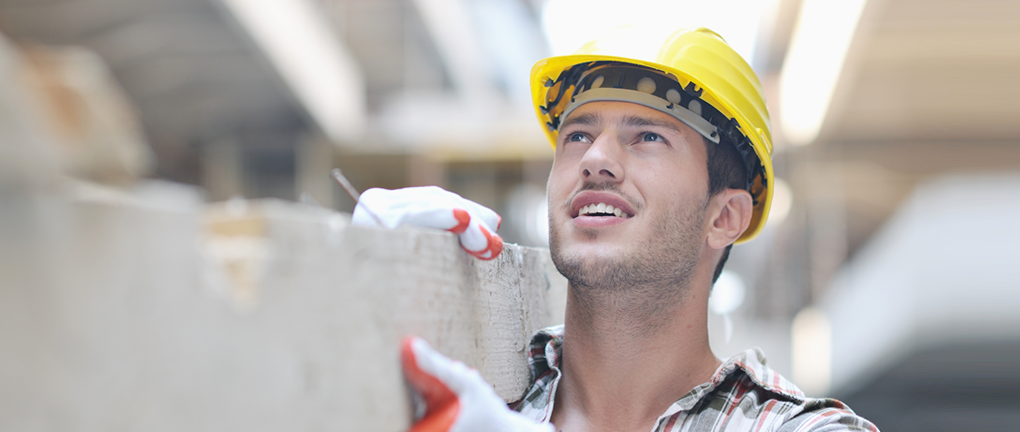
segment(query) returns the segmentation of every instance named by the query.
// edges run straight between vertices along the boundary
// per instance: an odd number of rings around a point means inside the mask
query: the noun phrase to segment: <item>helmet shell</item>
[[[557,80],[562,72],[576,65],[597,61],[611,61],[648,67],[674,76],[683,87],[692,84],[703,92],[701,98],[729,118],[736,120],[740,131],[748,138],[763,167],[764,179],[758,178],[752,187],[751,194],[757,197],[749,227],[735,243],[741,243],[754,238],[764,226],[772,200],[774,173],[771,159],[772,147],[769,116],[760,82],[750,66],[716,33],[706,28],[692,30],[630,25],[619,27],[587,43],[572,55],[551,57],[539,61],[533,66],[530,79],[534,107],[539,121],[551,144],[555,148],[559,130],[545,126],[560,114],[554,110],[547,110],[549,85]]]

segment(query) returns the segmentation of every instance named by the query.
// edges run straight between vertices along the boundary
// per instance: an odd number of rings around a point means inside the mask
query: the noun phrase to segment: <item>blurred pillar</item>
[[[243,162],[240,143],[233,137],[226,137],[205,145],[202,150],[202,181],[209,201],[221,201],[237,195],[243,195]]]
[[[309,196],[317,203],[328,208],[334,208],[333,181],[330,177],[329,171],[334,168],[333,163],[334,149],[332,145],[325,137],[315,135],[300,138],[297,147],[296,185],[295,196],[302,200]]]
[[[810,298],[814,299],[819,297],[845,259],[847,251],[847,229],[843,170],[843,166],[838,164],[819,164],[813,167],[813,181],[809,183],[811,200],[808,210],[810,284]]]
[[[501,205],[504,198],[500,193],[500,188],[498,184],[498,162],[479,162],[455,162],[447,166],[448,172],[447,178],[449,189],[468,199],[490,208],[499,213],[502,209]]]
[[[446,173],[445,164],[422,155],[417,154],[409,156],[407,163],[407,178],[409,186],[428,186],[432,185],[446,188]]]
[[[552,159],[542,159],[538,160],[524,160],[522,163],[522,176],[524,182],[530,183],[541,186],[546,185],[552,166]]]

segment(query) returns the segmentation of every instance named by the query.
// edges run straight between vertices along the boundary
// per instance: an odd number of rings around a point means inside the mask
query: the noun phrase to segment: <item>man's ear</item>
[[[753,202],[749,192],[738,189],[726,189],[712,197],[711,208],[711,223],[708,234],[708,245],[714,249],[722,249],[736,241],[744,231],[748,228],[752,214]]]

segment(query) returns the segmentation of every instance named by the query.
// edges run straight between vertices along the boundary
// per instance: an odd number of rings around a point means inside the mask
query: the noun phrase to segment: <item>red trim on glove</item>
[[[411,427],[410,432],[447,432],[451,427],[456,419],[460,409],[460,402],[455,393],[451,390],[437,378],[421,370],[418,366],[412,346],[413,337],[405,337],[401,344],[401,357],[405,376],[417,391],[424,397],[427,406],[426,415]]]
[[[486,238],[488,247],[479,251],[466,251],[470,254],[482,260],[490,260],[495,258],[502,252],[503,244],[501,237],[497,235],[490,234],[483,226],[479,226],[482,233]]]
[[[455,226],[447,230],[455,234],[460,234],[464,232],[468,227],[470,222],[471,216],[466,210],[455,208],[453,211],[454,218],[458,221],[458,225]]]

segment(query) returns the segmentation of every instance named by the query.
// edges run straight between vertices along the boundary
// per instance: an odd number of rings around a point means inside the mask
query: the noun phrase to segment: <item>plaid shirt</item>
[[[765,356],[755,347],[730,358],[715,372],[710,380],[696,387],[671,405],[658,419],[652,432],[721,431],[779,431],[790,432],[813,431],[879,431],[872,423],[856,414],[842,402],[832,399],[807,398],[799,389],[779,374],[766,366]],[[523,399],[511,405],[511,408],[538,422],[547,422],[552,414],[557,386],[562,375],[559,367],[562,351],[563,325],[539,330],[532,339],[529,360],[533,383]]]

